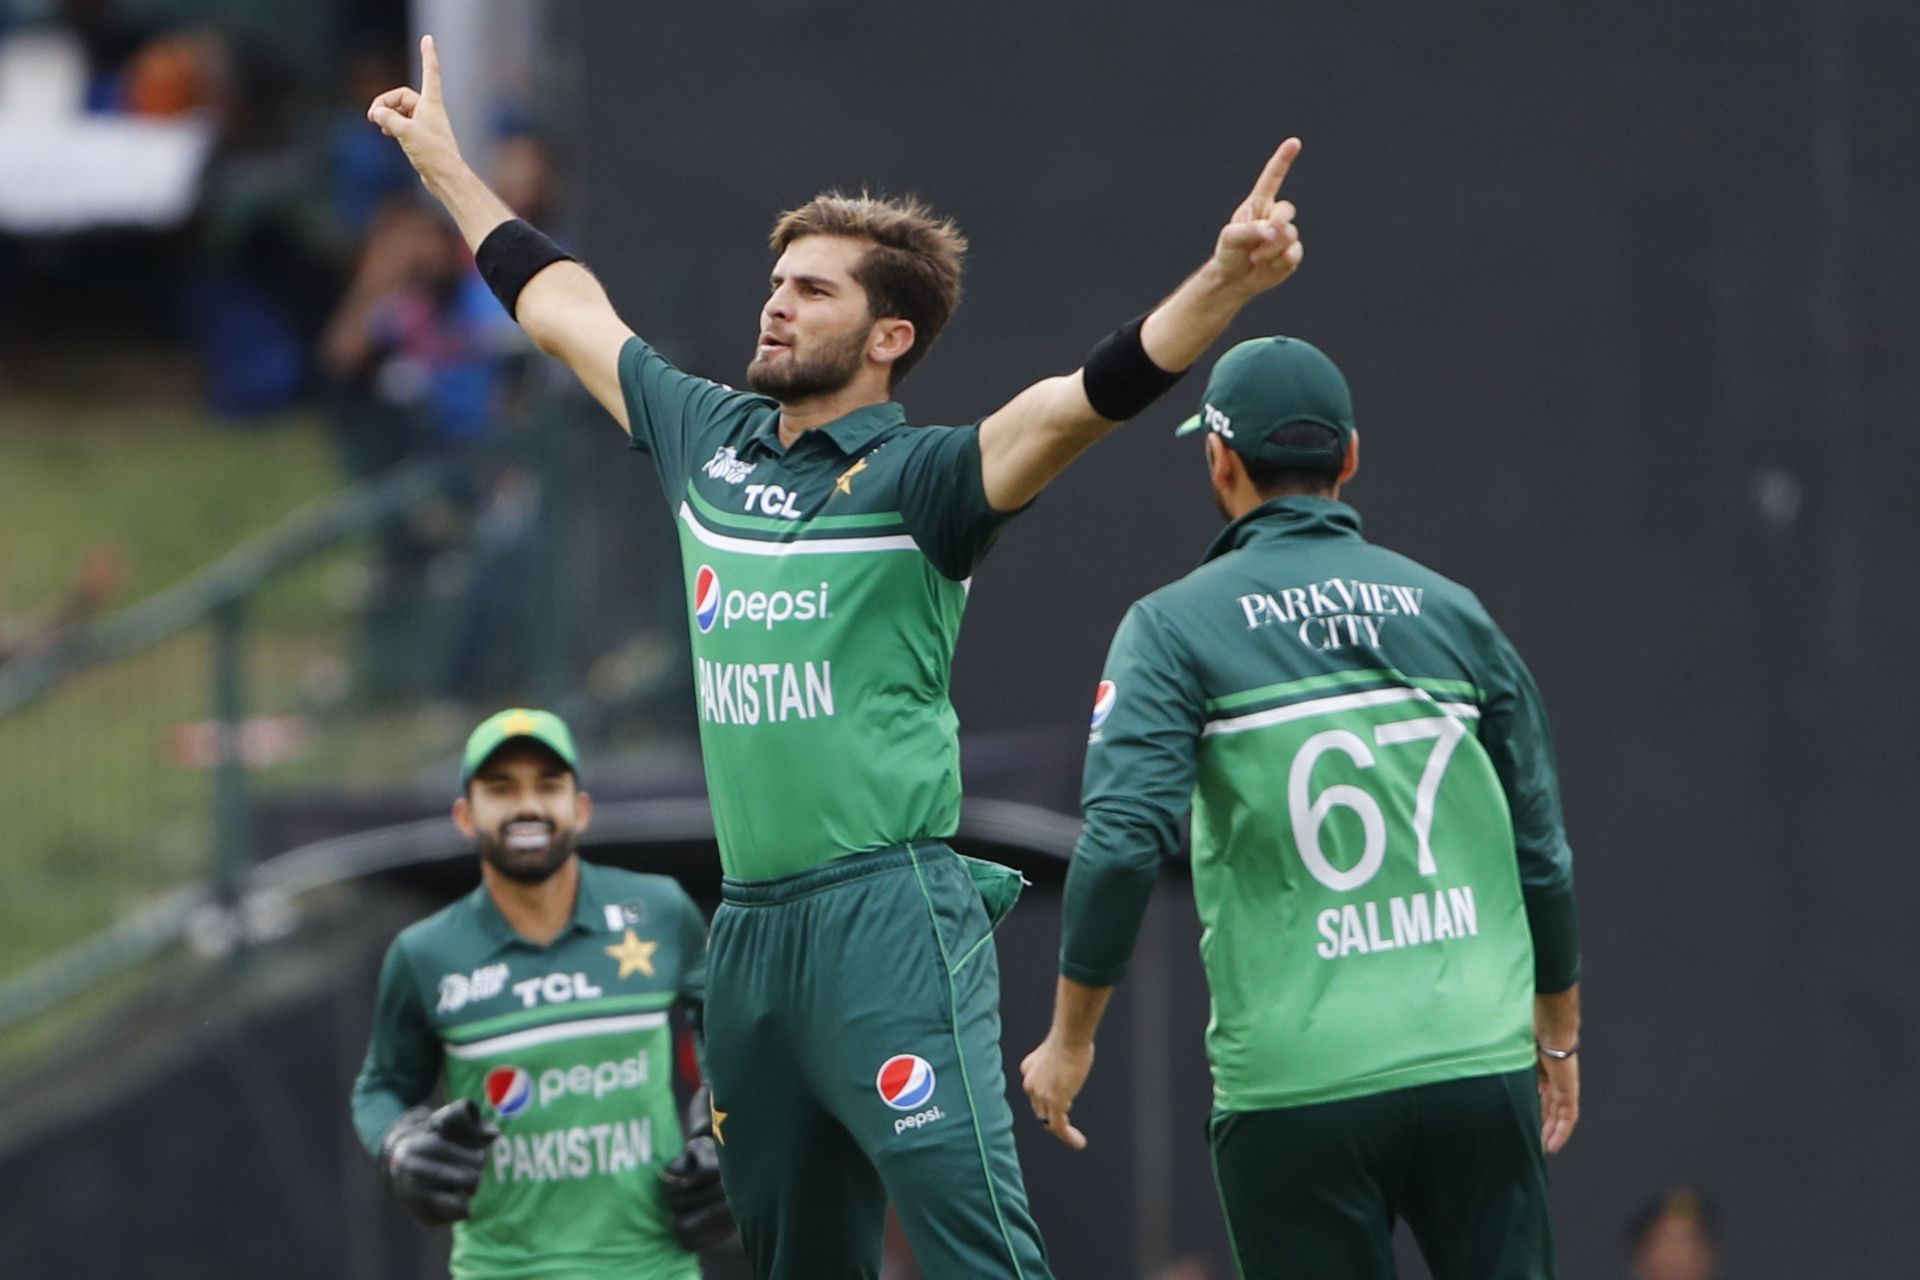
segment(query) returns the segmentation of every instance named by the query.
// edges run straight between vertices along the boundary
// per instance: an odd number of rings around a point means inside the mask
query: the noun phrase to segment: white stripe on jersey
[[[471,1060],[542,1044],[606,1034],[653,1029],[667,1024],[667,1015],[664,1010],[638,1014],[579,1020],[536,1027],[460,1045],[448,1045],[446,1051],[449,1056],[464,1060]]]
[[[683,502],[679,510],[680,519],[699,542],[716,549],[763,557],[815,554],[843,554],[907,550],[919,551],[918,545],[910,535],[817,539],[802,541],[764,542],[722,534],[709,529],[700,522],[689,504]]]
[[[1360,708],[1412,701],[1426,701],[1441,711],[1461,719],[1477,719],[1480,713],[1478,708],[1469,704],[1437,702],[1428,692],[1417,688],[1396,687],[1334,696],[1290,704],[1240,716],[1210,721],[1203,727],[1202,736],[1237,733],[1295,720]]]

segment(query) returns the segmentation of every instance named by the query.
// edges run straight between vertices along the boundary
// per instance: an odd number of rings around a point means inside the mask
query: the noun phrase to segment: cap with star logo
[[[577,752],[569,729],[558,717],[547,711],[512,707],[497,713],[481,723],[468,738],[463,755],[459,786],[463,792],[477,772],[500,747],[511,741],[525,739],[537,742],[554,752],[577,777],[579,773]]]

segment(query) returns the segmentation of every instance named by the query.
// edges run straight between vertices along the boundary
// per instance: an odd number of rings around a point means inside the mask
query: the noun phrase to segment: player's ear
[[[464,837],[471,839],[475,834],[476,828],[472,815],[471,805],[466,795],[462,794],[453,801],[451,815],[454,823]]]
[[[917,336],[915,328],[911,321],[895,317],[886,317],[874,321],[871,327],[867,351],[870,358],[889,365],[903,356],[912,348]]]
[[[590,825],[593,808],[592,797],[583,790],[577,790],[574,803],[575,811],[575,833],[586,831]]]
[[[1360,441],[1359,432],[1357,428],[1352,433],[1345,459],[1338,477],[1338,483],[1343,485],[1352,479],[1358,470]]]
[[[1237,458],[1233,450],[1227,447],[1217,434],[1208,432],[1205,438],[1205,447],[1210,479],[1216,490],[1224,493],[1232,490],[1234,486],[1235,472],[1234,464]]]

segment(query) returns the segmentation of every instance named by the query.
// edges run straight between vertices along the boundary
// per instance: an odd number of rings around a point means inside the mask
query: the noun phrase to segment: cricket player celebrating
[[[957,723],[948,695],[950,665],[970,578],[1004,524],[1089,445],[1163,394],[1251,299],[1290,276],[1304,251],[1280,187],[1300,143],[1284,141],[1218,238],[1211,258],[1156,309],[1098,343],[1082,369],[1036,383],[974,426],[910,428],[892,390],[930,348],[958,302],[964,239],[916,202],[823,195],[782,216],[773,230],[774,263],[744,393],[681,372],[626,327],[594,277],[497,200],[463,162],[448,124],[432,41],[422,41],[423,86],[386,92],[369,109],[452,214],[501,301],[540,347],[565,362],[651,458],[679,524],[703,753],[725,881],[712,936],[707,1048],[723,1174],[756,1274],[800,1280],[877,1275],[885,1204],[895,1205],[921,1269],[931,1278],[1048,1276],[1021,1182],[999,1049],[998,978],[990,927],[1018,891],[1006,869],[965,863],[941,842],[955,831],[960,801]]]
[[[565,724],[547,712],[513,709],[482,722],[467,742],[453,820],[479,851],[483,884],[468,896],[400,933],[388,952],[379,980],[373,1037],[352,1097],[354,1125],[399,1198],[428,1225],[454,1224],[453,1273],[457,1280],[698,1280],[697,1251],[731,1234],[706,1107],[698,1098],[684,1149],[673,1089],[669,1007],[682,1002],[697,1016],[705,975],[706,925],[675,880],[585,864],[574,850],[591,817],[591,799],[579,788],[574,744]],[[444,1071],[448,1104],[436,1111],[423,1105]]]
[[[1357,466],[1358,444],[1347,384],[1330,359],[1306,342],[1277,336],[1239,344],[1218,361],[1190,431],[1203,429],[1212,492],[1230,524],[1191,574],[1136,603],[1119,626],[1096,697],[1085,775],[1083,829],[1066,886],[1061,973],[1051,1033],[1023,1063],[1024,1087],[1042,1124],[1074,1148],[1086,1145],[1068,1113],[1092,1066],[1095,1028],[1125,967],[1161,860],[1178,852],[1178,827],[1191,806],[1193,876],[1212,1011],[1206,1042],[1215,1085],[1210,1135],[1217,1178],[1241,1275],[1251,1278],[1391,1278],[1393,1219],[1408,1220],[1437,1280],[1533,1280],[1554,1274],[1544,1153],[1563,1146],[1578,1119],[1578,945],[1570,863],[1547,724],[1528,670],[1472,593],[1409,559],[1364,541],[1357,512],[1336,499]]]

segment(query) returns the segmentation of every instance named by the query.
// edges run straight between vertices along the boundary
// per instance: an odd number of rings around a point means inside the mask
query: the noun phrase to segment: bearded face
[[[569,766],[556,754],[536,741],[509,741],[480,766],[455,811],[456,821],[469,836],[485,865],[509,880],[528,885],[544,882],[562,867],[575,852],[576,840],[590,816],[590,803]]]
[[[747,370],[746,377],[750,389],[784,403],[795,403],[844,391],[861,368],[869,329],[865,323],[838,335],[798,339],[790,332],[784,341],[770,334],[764,335]]]
[[[549,818],[523,815],[503,821],[495,828],[476,827],[474,842],[483,861],[507,878],[522,884],[537,884],[551,877],[575,853],[575,833],[570,829],[562,830]]]

